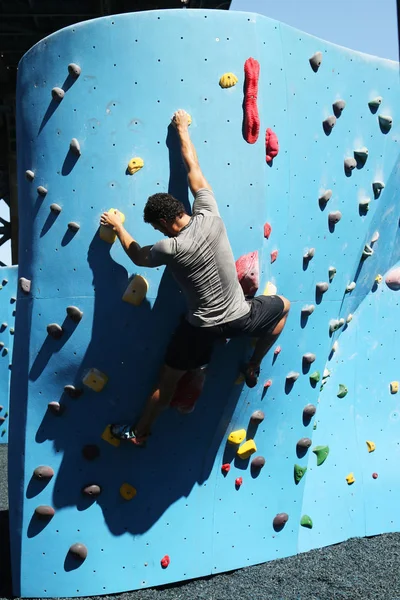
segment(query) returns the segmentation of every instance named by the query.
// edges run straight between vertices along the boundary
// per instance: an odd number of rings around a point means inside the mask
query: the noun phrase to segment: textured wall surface
[[[18,139],[20,226],[20,275],[33,281],[29,295],[19,292],[13,374],[10,449],[10,508],[14,594],[39,597],[93,595],[168,583],[266,561],[362,535],[399,530],[398,501],[399,396],[390,393],[389,382],[400,378],[398,359],[398,291],[374,280],[394,268],[400,259],[398,191],[399,183],[398,64],[345,50],[253,13],[179,10],[141,13],[104,18],[67,28],[40,42],[25,55],[18,70]],[[117,243],[111,246],[98,237],[99,214],[113,206],[126,214],[126,227],[143,246],[157,241],[159,235],[142,222],[142,209],[149,194],[167,190],[187,203],[189,199],[175,134],[167,125],[175,109],[184,107],[192,116],[191,132],[203,169],[216,194],[236,258],[257,249],[260,257],[260,293],[269,280],[293,303],[280,343],[281,353],[265,358],[258,387],[250,390],[234,382],[249,347],[237,341],[216,347],[202,395],[193,414],[184,416],[171,409],[157,424],[145,450],[124,443],[117,448],[100,438],[108,423],[136,416],[156,378],[166,345],[184,307],[180,292],[165,270],[134,268]],[[260,76],[257,102],[261,128],[256,143],[246,143],[242,132],[244,63],[251,56],[260,63]],[[225,443],[230,431],[248,427],[250,415],[258,408],[266,413],[257,431],[248,429],[266,463],[258,474]],[[146,301],[137,308],[121,300],[131,274],[141,273],[150,283]],[[87,369],[97,368],[109,377],[105,388],[97,393],[81,383]],[[273,162],[266,163],[265,132],[269,127],[277,134],[281,150]],[[68,552],[73,543],[82,543],[89,553],[82,563]],[[35,480],[33,471],[44,464],[55,472],[51,480]],[[239,82],[228,90],[218,86],[221,75],[234,72]],[[145,166],[132,176],[125,172],[132,157],[142,157]],[[318,468],[314,447],[329,445],[329,456]],[[119,488],[126,482],[138,490],[132,500],[122,499]],[[102,494],[90,499],[80,491],[88,484],[99,485]],[[84,312],[77,325],[66,315],[66,308],[72,305]],[[52,518],[37,518],[35,508],[47,505],[56,511]],[[63,326],[60,340],[46,334],[50,322]],[[64,385],[74,385],[84,392],[76,400],[64,393]],[[309,468],[297,486],[294,480],[294,464]],[[304,405],[318,406],[315,419],[303,420]],[[300,452],[296,442],[305,436],[313,441],[308,452]],[[290,517],[283,528],[272,526],[278,512]],[[48,410],[48,403],[56,401],[65,409],[58,417]],[[345,106],[335,123],[333,103],[344,99]],[[343,218],[334,226],[329,224],[328,214],[340,210]],[[70,62],[81,66],[77,80],[67,73]],[[80,157],[68,149],[72,138],[79,140]],[[65,90],[61,102],[51,98],[54,86]],[[308,59],[321,51],[322,64],[313,68]],[[316,361],[306,368],[302,356],[314,352]],[[372,241],[373,255],[362,260],[363,248]],[[354,170],[344,170],[345,158],[356,158]],[[313,528],[299,525],[304,514],[312,518]],[[312,303],[316,309],[307,319],[301,309]],[[324,294],[315,293],[319,282],[331,284]],[[291,370],[300,374],[293,385],[286,379]],[[372,183],[383,182],[386,188],[374,194]],[[339,383],[347,386],[347,395],[338,399]],[[264,238],[265,221],[273,227],[269,239]],[[328,189],[333,193],[327,203],[318,200]],[[97,457],[87,455],[88,444],[97,447]],[[316,254],[309,262],[302,257],[312,247]],[[329,326],[335,318],[340,329],[331,335]],[[171,558],[167,569],[159,563],[166,554]],[[220,465],[230,462],[230,472],[224,476]],[[376,443],[376,451],[368,452],[366,440]],[[71,221],[81,226],[75,233],[67,227]],[[234,480],[241,475],[244,484],[237,490]],[[26,180],[25,170],[34,172],[34,181]],[[36,193],[38,185],[48,189],[45,196]],[[329,283],[330,266],[337,272]],[[273,264],[269,253],[278,250]],[[350,282],[358,285],[346,294]],[[56,203],[62,212],[50,211]]]
[[[16,296],[17,278],[18,266],[13,267],[4,267],[0,268],[0,444],[8,442],[8,428],[9,406],[10,386],[11,366],[14,337],[14,325],[16,306]]]

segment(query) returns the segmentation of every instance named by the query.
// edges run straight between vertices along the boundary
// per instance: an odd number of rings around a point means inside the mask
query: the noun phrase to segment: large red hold
[[[266,151],[266,162],[269,163],[278,155],[279,151],[279,144],[277,136],[272,129],[268,128],[266,131],[265,141]]]
[[[250,144],[254,144],[258,139],[260,127],[260,122],[257,105],[258,84],[260,68],[258,61],[252,58],[246,60],[244,67],[245,78],[244,89],[244,101],[243,106],[244,110],[243,133],[245,140]]]
[[[168,567],[170,563],[170,557],[167,555],[165,555],[161,560],[160,562],[162,567],[164,569]]]
[[[253,297],[257,292],[259,285],[259,268],[258,251],[254,251],[240,257],[236,262],[236,269],[239,282],[244,292],[245,296]]]

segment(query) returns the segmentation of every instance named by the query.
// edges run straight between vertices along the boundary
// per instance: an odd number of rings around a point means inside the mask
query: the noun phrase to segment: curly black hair
[[[167,193],[156,193],[149,197],[144,208],[144,221],[147,223],[157,223],[163,218],[168,224],[174,221],[176,217],[181,216],[186,212],[183,204],[171,195]]]

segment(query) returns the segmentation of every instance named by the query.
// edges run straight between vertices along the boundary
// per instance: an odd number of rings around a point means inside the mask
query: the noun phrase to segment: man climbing
[[[137,445],[144,445],[153,424],[162,411],[169,406],[179,381],[187,371],[201,367],[209,362],[215,340],[222,337],[229,338],[246,335],[257,339],[252,357],[244,369],[245,382],[251,388],[257,384],[262,359],[274,343],[284,327],[291,303],[282,296],[259,296],[247,301],[238,281],[233,254],[228,240],[227,233],[211,188],[203,174],[188,130],[189,120],[186,111],[178,110],[174,115],[172,121],[179,138],[182,156],[187,172],[189,187],[194,197],[192,216],[187,214],[182,203],[168,193],[158,193],[149,197],[144,209],[144,220],[167,237],[153,245],[141,247],[124,228],[118,213],[103,213],[100,223],[113,228],[129,258],[138,266],[147,267],[168,266],[181,287],[187,300],[188,312],[176,330],[168,347],[159,380],[136,424],[117,424],[111,426],[111,432],[117,438],[130,440]]]

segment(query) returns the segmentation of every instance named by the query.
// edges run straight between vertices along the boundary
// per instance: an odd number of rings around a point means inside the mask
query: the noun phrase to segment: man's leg
[[[247,366],[245,375],[246,379],[246,384],[250,387],[254,387],[257,383],[259,371],[262,360],[267,353],[277,340],[285,325],[290,308],[290,301],[283,296],[279,296],[284,303],[284,307],[282,315],[280,319],[272,331],[271,331],[264,336],[258,339],[252,356]]]

